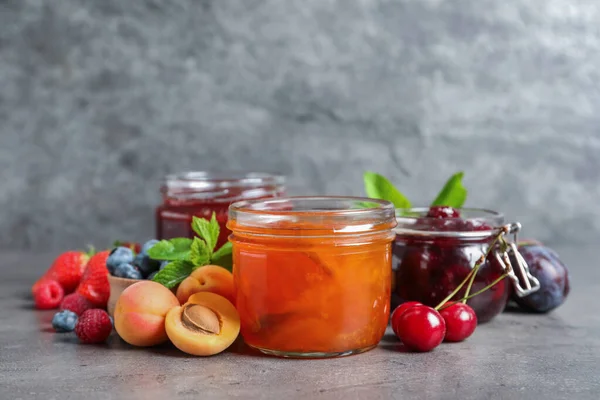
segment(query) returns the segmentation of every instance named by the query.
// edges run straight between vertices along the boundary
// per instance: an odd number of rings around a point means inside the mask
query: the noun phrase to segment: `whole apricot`
[[[167,314],[165,324],[167,334],[172,343],[180,350],[189,354],[201,356],[208,356],[220,353],[229,347],[237,338],[240,328],[240,319],[237,311],[231,302],[224,297],[210,292],[202,292],[192,295],[184,305],[171,309]]]
[[[177,290],[176,294],[180,304],[186,303],[191,295],[201,292],[211,292],[222,296],[228,299],[231,303],[235,304],[234,296],[233,275],[226,269],[222,267],[214,265],[206,265],[194,270],[191,275],[182,281]]]
[[[163,343],[168,340],[165,328],[165,316],[174,307],[178,307],[179,303],[175,295],[163,285],[152,281],[140,281],[126,288],[118,299],[114,310],[114,325],[117,332],[122,339],[133,346],[151,346]]]

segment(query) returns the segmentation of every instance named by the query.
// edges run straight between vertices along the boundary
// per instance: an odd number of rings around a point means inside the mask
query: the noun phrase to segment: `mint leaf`
[[[398,191],[388,179],[379,174],[371,172],[365,172],[363,176],[365,191],[368,197],[385,200],[392,202],[396,208],[411,208],[411,203],[404,195]]]
[[[219,266],[223,267],[231,272],[233,267],[232,250],[232,242],[227,242],[216,251],[213,255],[211,259],[211,263]]]
[[[191,262],[183,260],[176,260],[168,264],[154,276],[153,281],[161,284],[170,289],[174,287],[181,282],[190,275],[194,268],[194,266]]]
[[[436,198],[431,205],[434,206],[447,206],[455,208],[461,208],[466,200],[467,196],[467,189],[462,185],[463,172],[458,172],[450,177]]]
[[[210,254],[212,254],[217,242],[219,236],[220,230],[219,224],[216,220],[216,214],[213,212],[210,222],[206,219],[200,218],[194,216],[192,220],[192,228],[197,235],[205,241],[208,247]]]
[[[209,251],[206,243],[202,240],[197,237],[194,237],[190,250],[189,261],[193,263],[195,267],[206,265],[209,263],[210,259],[210,251]]]
[[[190,252],[190,248],[192,244],[192,239],[186,238],[175,238],[168,240],[162,240],[150,248],[147,252],[150,258],[157,260],[166,260],[170,261],[179,260],[184,260],[188,259]]]

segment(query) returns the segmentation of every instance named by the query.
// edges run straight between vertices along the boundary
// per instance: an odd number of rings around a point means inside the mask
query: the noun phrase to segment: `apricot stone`
[[[140,281],[126,288],[118,299],[114,310],[114,323],[116,331],[123,340],[134,346],[151,346],[160,344],[168,340],[165,328],[165,315],[174,307],[178,307],[179,303],[175,295],[168,289],[159,283],[151,281]]]
[[[220,353],[229,347],[237,338],[240,328],[240,319],[237,311],[231,302],[224,297],[210,292],[201,292],[192,295],[184,305],[171,309],[167,314],[165,324],[167,334],[172,343],[180,350],[189,354],[200,356],[208,356]]]
[[[226,269],[222,267],[214,265],[206,265],[194,270],[191,275],[182,281],[177,290],[176,294],[180,304],[186,303],[191,295],[201,292],[209,292],[218,294],[228,299],[231,303],[235,304],[233,280],[233,275]]]

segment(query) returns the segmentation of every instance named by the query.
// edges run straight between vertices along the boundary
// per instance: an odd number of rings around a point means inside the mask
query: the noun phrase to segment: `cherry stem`
[[[445,298],[433,309],[439,310],[442,306],[454,297],[467,282],[469,282],[469,286],[464,296],[468,296],[473,282],[476,274],[481,266],[485,261],[487,257],[491,251],[494,247],[499,238],[503,236],[507,232],[507,228],[505,225],[496,236],[487,250],[486,253],[479,258],[474,267],[460,284]]]
[[[469,279],[472,276],[477,272],[477,264],[476,267],[472,269],[463,281],[457,286],[453,292],[452,292],[433,309],[437,310],[442,306],[447,303],[450,299],[456,295]]]
[[[495,248],[496,244],[500,238],[502,238],[505,232],[504,227],[495,237],[488,248],[484,256],[478,260],[476,264],[473,269],[475,273],[471,275],[467,288],[465,292],[465,298],[468,298],[470,292],[475,279],[476,274],[487,258],[492,250]],[[466,299],[462,301],[466,304]]]
[[[491,288],[504,279],[508,276],[508,273],[505,273],[499,277],[490,284],[476,292],[473,293],[467,296],[463,297],[463,299],[456,301],[458,302],[463,301],[463,302],[480,294]],[[439,311],[440,311],[447,307],[443,307],[442,307]],[[453,304],[451,304],[447,306],[448,307],[452,305]]]

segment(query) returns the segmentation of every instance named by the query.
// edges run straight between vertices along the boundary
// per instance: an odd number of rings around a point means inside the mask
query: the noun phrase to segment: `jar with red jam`
[[[220,226],[220,234],[217,244],[217,248],[226,243],[231,232],[226,227],[229,205],[234,202],[243,200],[264,199],[280,197],[285,193],[285,180],[284,176],[262,173],[188,172],[180,174],[169,175],[165,178],[161,188],[163,202],[156,210],[156,235],[158,239],[168,239],[178,237],[193,237],[194,233],[191,227],[192,216],[210,218],[213,211]]]
[[[456,289],[467,276],[481,257],[493,246],[476,275],[470,293],[474,293],[484,288],[509,271],[509,279],[503,279],[486,291],[468,300],[468,304],[473,308],[478,318],[478,322],[487,322],[503,311],[507,303],[513,284],[518,290],[518,294],[524,295],[535,290],[535,279],[529,273],[521,257],[518,258],[519,277],[515,274],[506,254],[501,254],[496,239],[501,231],[513,233],[521,227],[517,224],[505,225],[503,215],[494,211],[479,209],[462,209],[458,210],[447,207],[436,207],[435,209],[419,208],[396,211],[397,224],[394,248],[394,272],[392,302],[393,308],[406,301],[417,301],[430,306],[435,307]],[[456,300],[464,297],[467,285],[466,285],[452,298]],[[511,249],[518,255],[515,245]],[[519,279],[524,280],[524,290]]]

